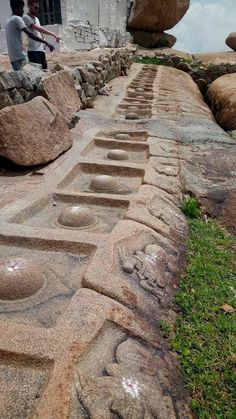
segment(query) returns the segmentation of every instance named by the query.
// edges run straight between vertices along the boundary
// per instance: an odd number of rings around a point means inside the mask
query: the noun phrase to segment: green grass
[[[161,59],[157,57],[150,58],[152,57],[144,57],[142,58],[136,57],[135,60],[136,63],[144,64],[159,65],[169,66],[173,67],[175,63],[171,63],[171,58],[170,56],[168,61],[168,57],[167,55],[162,59]],[[188,63],[191,65],[195,65],[195,61],[193,59],[189,58],[181,58],[181,61],[184,62]],[[198,66],[200,65],[199,63]]]
[[[135,61],[136,63],[145,64],[158,65],[162,65],[167,66],[167,63],[164,62],[164,60],[157,58],[144,57],[142,58],[136,58]]]
[[[200,207],[198,202],[196,198],[188,196],[185,196],[182,201],[182,210],[185,215],[190,218],[199,218],[200,216]]]
[[[236,298],[235,239],[225,234],[223,230],[213,221],[204,222],[199,219],[189,219],[190,235],[188,246],[188,262],[186,271],[180,283],[180,288],[175,301],[181,312],[176,323],[172,328],[171,334],[167,324],[161,325],[165,335],[169,334],[172,349],[179,353],[185,375],[186,383],[192,397],[191,406],[198,418],[231,419],[236,418],[235,400],[233,401],[235,394],[234,389],[236,382],[236,313],[224,313],[222,307],[225,303],[236,309]]]

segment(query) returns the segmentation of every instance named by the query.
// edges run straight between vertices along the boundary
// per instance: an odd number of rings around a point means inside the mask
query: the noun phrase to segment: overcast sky
[[[230,32],[236,32],[236,0],[190,0],[190,7],[187,13],[174,29],[168,32],[172,33],[178,38],[174,48],[188,52],[199,52],[218,51],[229,50],[225,44],[225,40]]]

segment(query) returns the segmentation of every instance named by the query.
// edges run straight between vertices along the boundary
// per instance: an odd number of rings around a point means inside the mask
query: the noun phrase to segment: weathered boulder
[[[10,160],[18,165],[25,166],[31,166],[45,163],[54,159],[64,151],[71,147],[73,141],[67,124],[64,118],[55,106],[42,97],[36,97],[30,102],[19,105],[6,107],[0,111],[0,155]]]
[[[207,88],[207,83],[205,79],[196,79],[196,81],[195,81],[200,91],[203,95],[205,95]]]
[[[235,51],[236,51],[236,32],[231,32],[233,33],[230,33],[225,42],[227,46]]]
[[[134,43],[146,48],[154,48],[167,47],[172,48],[173,46],[176,42],[176,37],[170,34],[165,33],[151,32],[139,31],[135,31],[131,30],[130,32],[133,37],[133,38]]]
[[[153,32],[162,32],[175,26],[182,18],[187,11],[190,4],[190,0],[136,0],[133,5],[130,16],[128,22],[128,28],[130,29],[146,31]]]
[[[188,73],[189,72],[191,72],[192,68],[190,64],[187,62],[181,61],[177,64],[176,68],[182,71],[184,71]]]
[[[236,65],[236,54],[232,51],[225,51],[223,52],[211,52],[198,54],[194,54],[193,57],[195,60],[200,61],[204,65],[210,65],[208,64],[217,65],[222,65],[220,64],[227,65],[232,65],[232,66]]]
[[[56,106],[57,108],[65,118],[69,125],[81,107],[81,102],[75,86],[73,77],[66,71],[59,71],[59,72],[45,76],[41,81],[37,90],[37,94],[43,96]]]
[[[213,82],[209,87],[207,91],[207,99],[210,105],[217,122],[224,130],[228,131],[232,131],[236,129],[236,73],[232,73],[220,77]]]
[[[32,84],[37,87],[45,73],[44,73],[42,69],[41,69],[36,65],[32,63],[28,63],[23,67],[23,71],[22,74],[26,74],[29,78]]]

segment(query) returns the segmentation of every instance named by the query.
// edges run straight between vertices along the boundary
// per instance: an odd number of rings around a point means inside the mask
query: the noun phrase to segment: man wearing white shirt
[[[25,32],[29,38],[33,39],[33,40],[46,45],[51,51],[55,50],[53,46],[43,39],[38,37],[34,34],[28,30],[22,18],[24,11],[24,0],[10,0],[10,3],[12,11],[12,16],[7,20],[6,27],[6,37],[9,57],[13,70],[17,71],[22,69],[23,62],[27,59],[24,52],[23,45],[22,32]]]
[[[40,22],[37,16],[39,9],[39,0],[28,0],[28,13],[23,16],[23,19],[28,30],[35,35],[43,39],[43,34],[51,36],[55,38],[58,43],[61,39],[54,33],[49,31],[41,26]],[[28,46],[28,58],[30,62],[41,64],[43,69],[47,69],[47,65],[46,56],[43,44],[31,39],[30,38]]]

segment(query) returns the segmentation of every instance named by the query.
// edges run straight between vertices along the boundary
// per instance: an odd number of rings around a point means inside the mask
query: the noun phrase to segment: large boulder
[[[230,33],[225,42],[227,46],[235,51],[236,51],[236,32],[231,32],[233,33]]]
[[[190,0],[135,0],[131,12],[128,22],[128,29],[147,31],[152,32],[162,32],[168,29],[172,28],[180,21],[187,11],[190,4]]]
[[[72,137],[66,121],[57,108],[43,97],[35,97],[32,101],[20,105],[8,106],[0,111],[0,155],[10,160],[18,165],[25,166],[31,166],[46,163],[54,159],[63,152],[72,146]]]
[[[213,82],[209,87],[207,91],[207,99],[210,105],[216,120],[223,129],[227,131],[232,131],[236,129],[236,73],[232,73],[220,77]]]
[[[77,90],[76,90],[73,77],[66,71],[60,71],[54,74],[47,75],[42,79],[38,88],[38,94],[43,96],[56,106],[65,118],[69,125],[81,107],[81,102]]]
[[[134,44],[135,43],[146,48],[158,48],[165,47],[172,48],[173,46],[176,42],[176,37],[170,34],[164,33],[149,32],[141,31],[135,31],[131,30],[130,32],[133,37]]]

